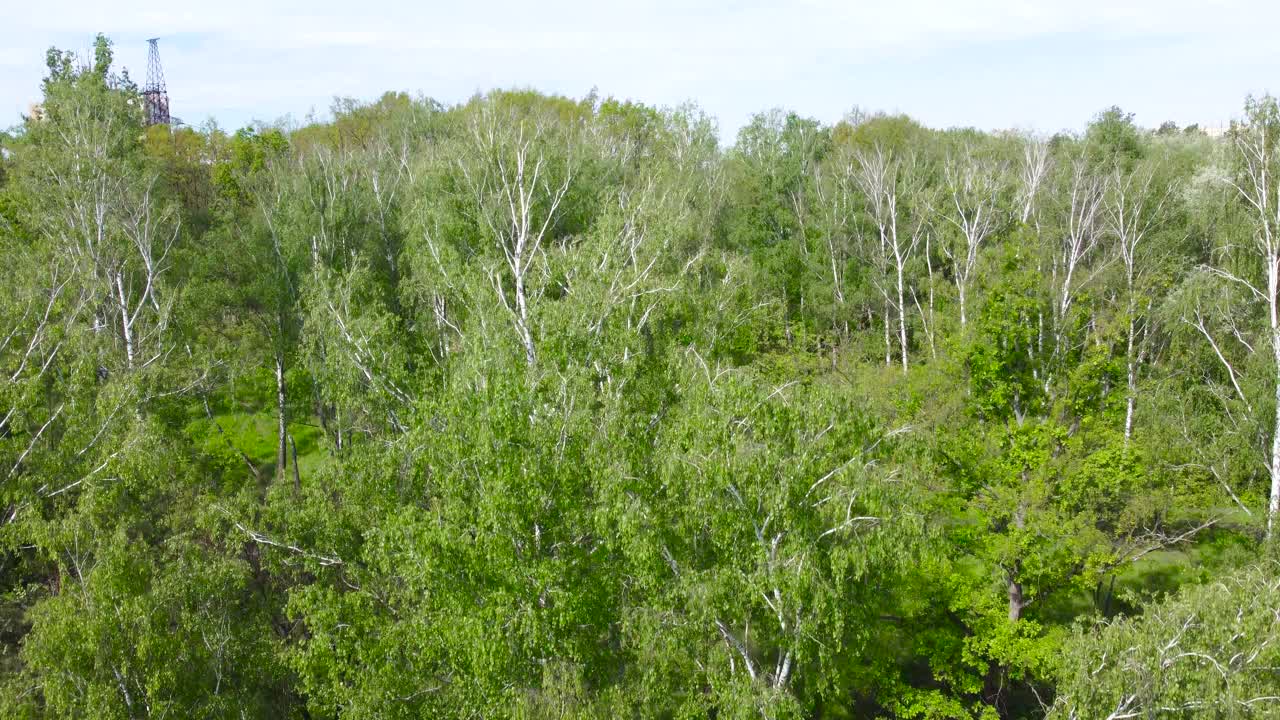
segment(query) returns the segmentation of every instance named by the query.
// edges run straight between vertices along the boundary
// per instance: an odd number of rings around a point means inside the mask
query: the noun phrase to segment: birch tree
[[[878,144],[870,150],[860,150],[855,153],[855,178],[866,201],[869,219],[880,254],[889,261],[891,289],[881,289],[887,301],[890,292],[894,293],[893,307],[897,318],[897,336],[901,366],[904,374],[909,368],[909,350],[905,299],[908,287],[907,268],[921,242],[925,230],[919,210],[911,205],[919,199],[915,195],[920,192],[918,158],[913,154],[903,157],[882,145]],[[886,308],[886,326],[889,312]]]
[[[1047,717],[1055,720],[1112,719],[1166,716],[1244,718],[1270,717],[1280,708],[1280,688],[1270,668],[1280,661],[1280,638],[1275,620],[1279,587],[1274,563],[1270,562],[1238,571],[1202,586],[1185,588],[1171,597],[1154,603],[1139,617],[1114,619],[1088,635],[1078,632],[1068,640],[1063,682]]]
[[[1146,359],[1152,301],[1148,295],[1145,303],[1141,302],[1140,289],[1144,287],[1143,278],[1151,267],[1147,255],[1150,236],[1165,219],[1168,204],[1175,187],[1160,180],[1158,165],[1147,163],[1128,173],[1118,167],[1110,176],[1103,214],[1106,228],[1115,241],[1122,265],[1125,285],[1124,316],[1125,331],[1126,403],[1124,434],[1126,444],[1131,440],[1137,397],[1140,368]]]
[[[948,156],[944,164],[944,174],[949,202],[944,200],[941,216],[959,232],[963,242],[954,249],[948,244],[944,250],[952,265],[952,272],[957,292],[959,318],[962,331],[966,327],[969,290],[982,246],[999,227],[1002,221],[999,196],[1004,182],[1005,167],[966,143],[960,152]],[[1038,177],[1028,178],[1028,192],[1032,197],[1038,190]],[[1033,198],[1029,197],[1023,203],[1023,222],[1031,211],[1028,204]]]
[[[471,120],[469,130],[472,162],[459,161],[459,167],[479,221],[501,253],[507,270],[504,278],[492,273],[491,280],[498,300],[511,318],[528,366],[533,367],[537,358],[530,307],[541,292],[531,281],[546,240],[554,235],[561,205],[571,186],[574,170],[569,140],[556,132],[547,119],[536,115],[524,116],[503,108],[499,100],[491,99],[482,103]]]
[[[287,379],[290,355],[296,345],[301,324],[301,284],[307,256],[296,226],[290,219],[291,205],[295,201],[293,170],[283,138],[279,133],[268,132],[257,135],[240,135],[236,140],[245,146],[240,151],[253,157],[252,161],[239,169],[252,221],[239,228],[238,245],[245,250],[254,266],[249,277],[236,279],[249,289],[246,305],[258,312],[246,313],[264,338],[269,351],[275,387],[276,451],[275,466],[277,478],[283,480],[288,467],[289,389]]]
[[[855,251],[856,226],[855,192],[856,188],[851,157],[842,153],[826,164],[815,165],[813,184],[818,216],[825,244],[825,262],[821,263],[823,273],[829,275],[835,314],[834,321],[844,337],[849,335],[850,320],[847,314],[847,275],[850,261]]]
[[[1250,298],[1265,308],[1264,342],[1271,352],[1270,364],[1274,381],[1275,398],[1268,466],[1270,488],[1267,512],[1267,535],[1274,538],[1275,524],[1280,512],[1280,193],[1280,161],[1277,157],[1277,143],[1280,139],[1280,110],[1274,97],[1266,96],[1246,101],[1244,120],[1234,125],[1231,134],[1231,144],[1240,167],[1237,176],[1229,181],[1252,218],[1253,236],[1250,246],[1222,248],[1215,263],[1204,268],[1211,274],[1242,287]],[[1234,271],[1233,261],[1238,254],[1255,269],[1247,274]],[[1214,345],[1219,358],[1224,358]]]
[[[1045,181],[1050,175],[1053,164],[1053,159],[1048,142],[1041,138],[1033,136],[1028,136],[1020,139],[1021,153],[1018,176],[1019,184],[1019,219],[1021,223],[1039,226],[1039,217],[1037,213]]]
[[[1097,175],[1082,157],[1073,161],[1064,179],[1065,183],[1061,222],[1052,251],[1052,271],[1049,279],[1052,284],[1053,308],[1054,356],[1063,359],[1070,348],[1072,311],[1081,291],[1105,266],[1105,258],[1100,257],[1103,237],[1103,206],[1105,183],[1103,178]]]
[[[109,45],[99,44],[95,67],[81,71],[73,69],[70,58],[51,55],[44,115],[29,124],[31,149],[25,167],[25,180],[41,196],[41,221],[32,223],[75,269],[75,281],[94,297],[93,328],[116,337],[126,370],[146,368],[170,348],[163,341],[169,318],[170,298],[165,296],[164,277],[170,268],[170,253],[179,236],[180,226],[173,208],[156,194],[156,173],[140,164],[136,146],[141,127],[134,97],[121,79],[109,74],[111,55]]]

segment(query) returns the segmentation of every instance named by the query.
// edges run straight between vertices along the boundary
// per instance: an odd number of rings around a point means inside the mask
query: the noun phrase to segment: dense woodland
[[[42,104],[0,143],[0,717],[11,718],[1244,718],[1280,716],[1280,527],[1280,110],[1272,97],[1244,99],[1240,119],[1223,138],[1168,123],[1153,131],[1112,107],[1076,135],[929,129],[907,117],[854,111],[833,127],[786,111],[766,111],[722,143],[715,121],[694,107],[656,108],[594,95],[581,100],[501,90],[452,106],[401,94],[335,103],[331,120],[243,128],[143,126],[141,97],[101,37],[88,64],[51,49]]]

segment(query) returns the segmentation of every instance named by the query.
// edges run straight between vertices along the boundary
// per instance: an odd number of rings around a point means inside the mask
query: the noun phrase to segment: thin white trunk
[[[901,355],[901,365],[904,373],[908,372],[908,353],[904,288],[904,259],[895,249],[896,265],[897,295],[898,301],[899,336]]]
[[[936,360],[937,358],[935,341],[934,341],[936,326],[935,321],[935,283],[931,252],[932,250],[929,235],[925,236],[925,256],[928,279],[928,318],[927,323],[928,327],[927,334],[930,350],[931,359]],[[922,312],[922,323],[924,316]]]
[[[125,345],[127,365],[131,370],[134,366],[134,344],[132,320],[129,311],[129,306],[123,285],[122,273],[117,272],[115,276],[115,283],[119,302],[122,334]]]
[[[1127,362],[1127,382],[1126,415],[1124,431],[1124,441],[1127,448],[1131,440],[1137,393],[1137,363],[1135,355],[1135,323],[1132,316],[1133,310],[1133,304],[1130,300],[1130,316],[1128,322],[1127,348],[1126,352]]]
[[[277,446],[277,478],[283,480],[285,476],[287,460],[286,448],[287,438],[286,393],[283,356],[277,354],[275,360],[275,371],[277,402],[278,441]]]
[[[1139,249],[1148,233],[1162,222],[1164,205],[1172,193],[1173,186],[1157,184],[1157,167],[1147,166],[1126,174],[1117,168],[1111,177],[1103,214],[1106,227],[1117,240],[1119,256],[1124,266],[1127,332],[1126,337],[1126,360],[1127,378],[1124,440],[1126,447],[1131,443],[1138,392],[1138,378],[1145,353],[1143,346],[1146,336],[1146,318],[1141,325],[1136,316],[1138,279],[1141,275]]]
[[[1268,259],[1268,289],[1270,330],[1274,364],[1275,388],[1275,412],[1270,461],[1270,491],[1267,522],[1267,536],[1269,540],[1274,538],[1274,527],[1277,517],[1280,513],[1280,308],[1278,308],[1280,287],[1280,254],[1272,253]]]
[[[1268,510],[1267,534],[1269,539],[1273,537],[1275,520],[1280,513],[1280,330],[1272,329],[1272,339],[1274,358],[1276,365],[1276,406],[1271,449],[1270,468],[1270,493]]]
[[[893,365],[892,355],[892,346],[890,326],[890,316],[889,309],[891,303],[887,294],[884,294],[883,325],[885,349],[885,364],[887,368]]]

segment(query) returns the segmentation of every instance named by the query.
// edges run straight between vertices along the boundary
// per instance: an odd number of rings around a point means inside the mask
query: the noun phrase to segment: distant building
[[[1222,123],[1202,123],[1200,126],[1201,131],[1211,138],[1217,138],[1225,136],[1230,131],[1230,125]]]

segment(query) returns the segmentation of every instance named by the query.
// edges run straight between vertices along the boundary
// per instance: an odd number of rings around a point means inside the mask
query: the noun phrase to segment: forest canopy
[[[372,102],[338,100],[327,120],[241,127],[145,125],[142,97],[100,35],[90,63],[51,48],[41,105],[0,140],[0,660],[0,716],[8,718],[1105,718],[1276,717],[1280,707],[1280,189],[1280,108],[1271,96],[1245,98],[1239,120],[1221,137],[1168,123],[1148,130],[1118,106],[1102,110],[1081,132],[1052,135],[929,128],[906,116],[854,111],[833,126],[782,109],[759,113],[727,144],[701,109],[500,89],[453,105],[391,92]]]

